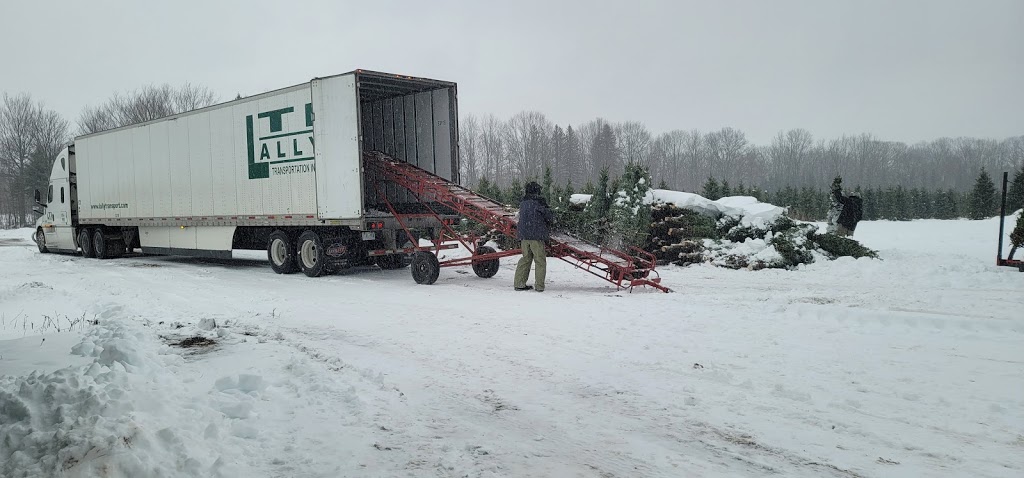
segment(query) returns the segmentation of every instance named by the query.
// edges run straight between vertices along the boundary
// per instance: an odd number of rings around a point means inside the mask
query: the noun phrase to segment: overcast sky
[[[6,1],[0,5],[2,55],[0,63],[0,89],[8,93],[28,92],[74,122],[83,106],[102,102],[113,93],[149,84],[192,82],[211,87],[222,101],[308,81],[312,78],[364,68],[458,82],[461,113],[494,113],[504,118],[524,109],[538,110],[558,124],[580,124],[599,116],[611,121],[640,120],[652,130],[740,128],[754,143],[765,144],[780,130],[803,126],[820,139],[867,131],[885,139],[913,142],[947,136],[1005,137],[1024,134],[1024,0],[828,1],[586,1],[578,2],[400,1],[167,1]]]

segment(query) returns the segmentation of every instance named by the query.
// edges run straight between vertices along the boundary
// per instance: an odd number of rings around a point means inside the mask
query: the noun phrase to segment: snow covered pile
[[[785,209],[747,196],[728,197],[712,201],[695,194],[660,190],[655,196],[650,233],[646,248],[662,261],[682,265],[705,263],[737,269],[789,268],[823,259],[834,259],[841,256],[874,257],[874,252],[862,247],[855,240],[829,235],[819,234],[815,225],[797,223],[785,215]]]
[[[645,248],[663,262],[681,265],[704,263],[739,269],[789,268],[823,259],[833,259],[844,256],[863,257],[876,257],[874,252],[861,246],[857,241],[832,235],[819,234],[815,225],[799,224],[788,217],[785,208],[762,202],[751,196],[734,196],[711,200],[694,193],[657,189],[645,190],[643,202],[651,208],[650,226]],[[570,203],[580,205],[589,203],[593,195],[573,194]],[[612,198],[613,202],[620,200],[621,193]]]
[[[71,348],[71,353],[84,359],[84,364],[70,366],[50,373],[35,371],[25,376],[0,375],[0,475],[7,477],[72,476],[136,477],[141,476],[236,476],[239,471],[228,465],[217,452],[219,441],[231,436],[247,436],[257,433],[257,428],[248,423],[253,402],[258,399],[263,381],[257,376],[223,377],[201,402],[184,396],[182,378],[173,372],[184,362],[180,355],[164,353],[169,346],[153,341],[153,332],[138,324],[104,319],[87,331],[81,342]]]
[[[738,196],[726,197],[713,201],[694,193],[676,191],[660,189],[650,189],[645,196],[645,203],[654,205],[661,204],[669,204],[682,208],[694,211],[710,217],[733,216],[746,218],[750,221],[757,221],[770,222],[776,218],[785,214],[785,209],[768,203],[764,203],[751,196]],[[592,194],[574,194],[569,198],[572,204],[582,205],[587,203],[592,199]]]

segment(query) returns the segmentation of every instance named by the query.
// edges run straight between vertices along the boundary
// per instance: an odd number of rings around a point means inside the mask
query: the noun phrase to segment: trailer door
[[[311,83],[312,108],[307,113],[313,120],[318,216],[321,220],[359,220],[363,217],[362,166],[359,137],[359,108],[356,84],[354,75],[349,74],[327,78],[315,79]]]

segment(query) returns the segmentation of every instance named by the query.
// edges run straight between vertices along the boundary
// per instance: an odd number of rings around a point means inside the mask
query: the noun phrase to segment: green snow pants
[[[525,287],[530,274],[531,262],[536,264],[535,290],[539,291],[543,291],[545,287],[546,265],[546,259],[545,242],[537,240],[522,240],[521,243],[522,256],[517,265],[514,281],[514,286],[516,289]]]

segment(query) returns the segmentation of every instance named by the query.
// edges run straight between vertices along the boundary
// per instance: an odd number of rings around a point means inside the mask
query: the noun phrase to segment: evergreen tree
[[[619,187],[615,189],[609,211],[610,225],[610,246],[620,248],[625,245],[642,246],[651,224],[651,208],[649,204],[645,204],[644,200],[650,188],[651,180],[645,168],[635,163],[626,166],[624,173],[617,182]]]
[[[863,220],[877,220],[880,218],[877,211],[878,195],[876,188],[867,188],[863,194],[862,208]]]
[[[553,170],[554,180],[562,181],[567,179],[565,163],[566,163],[566,136],[560,126],[555,125],[554,130],[550,139],[550,163],[546,166],[545,177],[550,174],[547,169]],[[549,202],[552,199],[548,197]]]
[[[935,218],[940,219],[954,219],[958,217],[957,212],[957,195],[955,191],[951,189],[947,191],[938,190],[935,194]]]
[[[559,185],[556,184],[551,187],[551,198],[549,202],[549,205],[554,208],[559,208],[563,209],[568,207],[568,198],[564,195],[564,191],[562,189]]]
[[[588,211],[592,219],[598,219],[605,218],[610,208],[609,187],[609,174],[607,169],[602,169],[600,173],[599,180],[589,204]]]
[[[669,187],[664,179],[661,179],[658,185],[657,189],[667,190]]]
[[[1018,170],[1016,171],[1008,188],[1006,202],[1006,209],[1008,215],[1024,207],[1024,165]]]
[[[524,184],[517,178],[511,183],[504,196],[506,203],[517,205],[521,201],[525,194]]]
[[[610,125],[605,123],[593,140],[591,151],[592,157],[592,164],[596,167],[604,169],[609,169],[617,162],[619,153],[616,138]]]
[[[570,203],[571,198],[575,193],[571,179],[567,184],[565,189],[563,193],[564,197],[564,202],[567,208]]]
[[[702,190],[702,196],[710,200],[718,200],[721,196],[718,182],[713,177],[709,177],[705,183]]]
[[[733,191],[733,195],[740,196],[753,196],[753,194],[748,194],[748,192],[744,186],[743,182],[741,180],[739,183]]]
[[[479,180],[476,187],[475,191],[479,194],[485,197],[493,198],[491,190],[491,184],[486,176],[482,176]]]
[[[595,193],[596,189],[592,181],[588,179],[582,191],[583,194],[591,194],[591,195]]]
[[[545,167],[543,178],[542,187],[542,194],[546,201],[551,204],[553,199],[552,192],[553,192],[552,187],[554,181],[552,173],[551,167]]]
[[[814,190],[807,186],[803,186],[800,191],[799,197],[795,206],[795,207],[799,212],[799,216],[805,220],[817,220],[822,218],[817,216],[817,200]]]
[[[728,181],[726,180],[722,182],[719,192],[721,197],[729,197],[733,195],[733,194]]]
[[[971,194],[969,215],[971,219],[984,219],[990,217],[995,213],[996,199],[995,187],[985,168],[982,168]]]
[[[585,209],[585,221],[587,225],[585,229],[580,231],[584,238],[597,242],[603,242],[607,228],[609,218],[608,217],[611,204],[609,194],[609,178],[608,171],[606,168],[601,170],[598,182],[593,194]]]
[[[909,194],[905,188],[901,185],[897,185],[893,192],[893,195],[891,199],[893,210],[893,219],[904,221],[910,219],[910,203]]]
[[[583,177],[582,166],[583,168],[582,149],[579,138],[574,130],[571,126],[567,126],[565,136],[565,152],[564,167],[566,171],[564,177],[569,181],[580,181]]]

